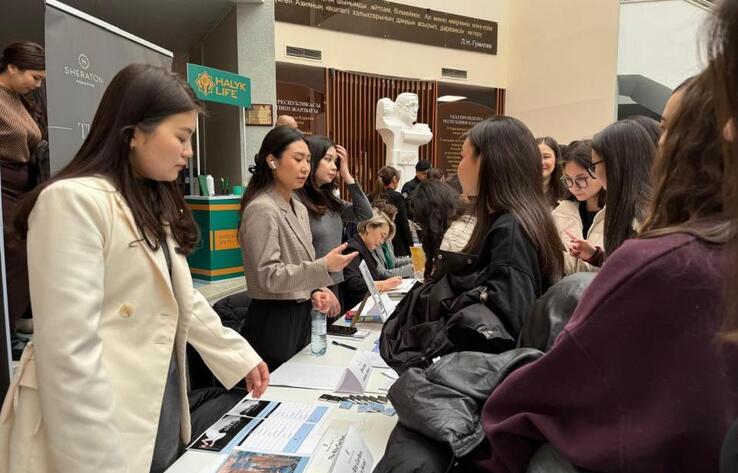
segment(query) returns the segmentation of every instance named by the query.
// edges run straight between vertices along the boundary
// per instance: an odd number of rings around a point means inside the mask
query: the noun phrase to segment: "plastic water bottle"
[[[311,314],[311,353],[316,356],[321,356],[326,353],[327,345],[327,328],[326,313],[321,312],[313,307]]]

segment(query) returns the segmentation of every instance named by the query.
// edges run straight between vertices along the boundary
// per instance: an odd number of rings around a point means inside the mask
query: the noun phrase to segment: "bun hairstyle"
[[[10,44],[4,49],[0,58],[0,73],[4,72],[10,64],[23,71],[28,70],[34,70],[43,71],[46,69],[45,60],[45,52],[43,47],[36,43],[28,41],[23,41]]]
[[[45,62],[45,52],[43,47],[36,43],[28,41],[23,41],[10,44],[4,49],[0,58],[0,73],[5,72],[10,64],[22,71],[30,70],[45,71],[46,67]],[[23,104],[35,121],[40,124],[42,128],[46,128],[44,112],[35,100],[25,96],[21,96],[21,100]]]
[[[276,163],[268,162],[267,157],[271,156],[275,159],[280,159],[286,148],[293,143],[299,141],[305,141],[303,133],[288,126],[278,126],[269,131],[262,142],[261,148],[255,158],[255,163],[247,168],[252,175],[241,202],[240,211],[242,213],[248,203],[258,195],[274,184],[274,176],[272,170],[276,168]]]

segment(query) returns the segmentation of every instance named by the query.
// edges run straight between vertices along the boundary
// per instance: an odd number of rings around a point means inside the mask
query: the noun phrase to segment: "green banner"
[[[251,106],[251,82],[250,78],[225,71],[213,68],[187,63],[187,80],[190,85],[199,99],[205,101],[209,101],[248,108]]]

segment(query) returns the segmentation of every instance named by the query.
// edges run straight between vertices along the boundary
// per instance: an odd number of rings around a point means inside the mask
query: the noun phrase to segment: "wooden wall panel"
[[[349,150],[351,157],[351,167],[355,178],[368,194],[372,193],[378,170],[385,165],[386,149],[379,134],[375,129],[376,111],[376,104],[382,97],[388,97],[393,100],[402,92],[416,93],[419,98],[418,122],[427,123],[432,127],[436,119],[436,100],[438,96],[437,83],[433,81],[409,80],[346,72],[330,69],[326,74],[327,108],[327,135],[337,143],[342,144]],[[427,145],[420,147],[419,159],[426,159],[435,165],[435,154],[436,143],[434,139]]]

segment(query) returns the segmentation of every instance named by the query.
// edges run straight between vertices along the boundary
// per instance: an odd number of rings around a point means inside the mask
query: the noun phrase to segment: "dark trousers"
[[[310,314],[312,306],[311,301],[297,302],[293,300],[267,300],[253,299],[249,306],[244,327],[241,333],[267,364],[270,371],[274,370],[301,350],[310,342],[311,324]]]
[[[16,322],[25,314],[30,311],[30,299],[26,247],[26,242],[18,239],[12,230],[12,222],[21,200],[28,190],[28,163],[0,161],[0,175],[2,182],[2,207],[4,231],[4,243],[7,290],[8,310],[11,331],[14,331]]]

